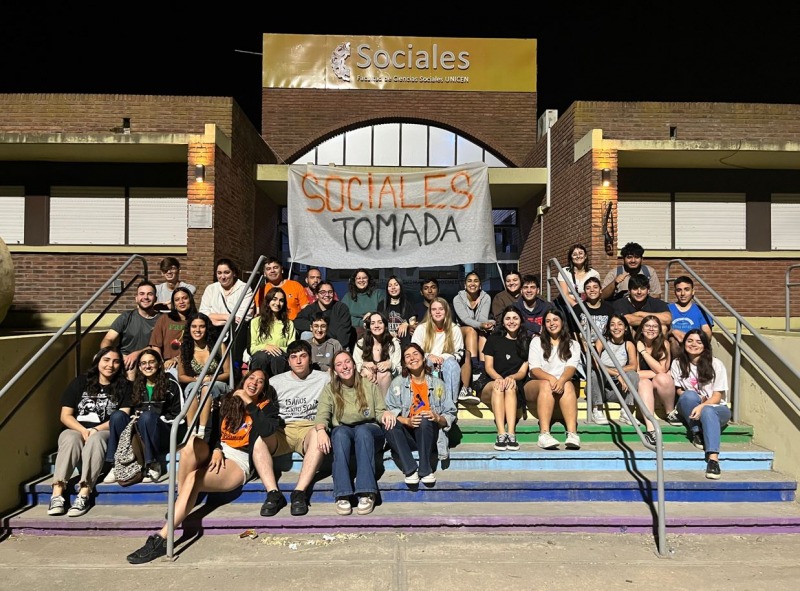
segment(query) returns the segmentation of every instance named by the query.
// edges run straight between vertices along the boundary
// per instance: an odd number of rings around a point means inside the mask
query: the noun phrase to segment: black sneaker
[[[699,431],[693,433],[691,439],[692,444],[697,448],[704,451],[704,439],[702,433]]]
[[[707,478],[716,480],[720,479],[721,473],[719,462],[716,460],[708,460],[707,465],[705,476]]]
[[[268,492],[266,499],[263,504],[260,511],[261,516],[270,517],[278,513],[281,509],[287,505],[287,502],[283,494],[278,490],[273,490]],[[293,509],[294,507],[294,500],[293,502]]]
[[[643,435],[646,442],[652,446],[656,446],[656,444],[655,431],[645,431]]]
[[[511,434],[506,434],[506,444],[507,450],[512,451],[517,451],[521,448],[517,441],[516,436]]]
[[[296,516],[301,516],[307,514],[309,509],[309,501],[308,503],[306,492],[302,490],[294,490],[291,494],[291,515]]]
[[[141,564],[149,562],[166,555],[167,551],[167,541],[158,534],[154,534],[149,536],[144,546],[127,556],[127,561],[131,564]]]
[[[507,450],[508,446],[508,440],[506,434],[497,434],[496,441],[494,445],[494,449],[499,451],[503,451]]]

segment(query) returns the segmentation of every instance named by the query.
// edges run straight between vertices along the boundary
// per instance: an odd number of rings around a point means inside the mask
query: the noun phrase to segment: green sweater
[[[344,399],[344,410],[341,420],[337,420],[334,405],[334,399],[332,384],[328,383],[321,392],[315,421],[316,425],[323,425],[327,428],[332,428],[341,424],[352,425],[367,422],[378,422],[386,409],[384,396],[377,385],[365,380],[361,380],[364,389],[367,405],[366,411],[359,411],[355,388],[342,387],[342,391]]]

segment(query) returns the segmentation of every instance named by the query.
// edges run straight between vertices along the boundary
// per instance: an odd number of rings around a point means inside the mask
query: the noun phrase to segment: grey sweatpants
[[[80,433],[71,429],[65,429],[60,435],[58,441],[58,449],[54,472],[54,483],[68,482],[75,467],[81,462],[81,470],[80,485],[93,488],[103,468],[109,436],[109,430],[93,432],[85,443]]]
[[[613,387],[609,384],[604,384],[604,377],[600,375],[594,368],[592,371],[591,396],[592,406],[601,406],[604,399],[608,401],[617,402],[617,398],[613,391]],[[625,372],[634,387],[638,389],[639,378],[638,371],[632,371]],[[632,393],[629,391],[623,393],[626,406],[633,406],[634,402]]]

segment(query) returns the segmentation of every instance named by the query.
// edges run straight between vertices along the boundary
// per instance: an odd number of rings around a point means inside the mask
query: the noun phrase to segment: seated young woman
[[[620,378],[620,374],[612,360],[616,359],[627,377],[636,389],[639,383],[638,366],[635,348],[627,319],[621,314],[614,313],[610,316],[603,332],[603,336],[609,346],[605,348],[599,339],[594,344],[595,349],[600,356],[600,362],[611,376],[614,383],[624,397],[624,404],[628,407],[631,417],[635,417],[634,399],[625,380]],[[613,393],[613,387],[611,383],[606,383],[604,374],[600,372],[597,366],[593,362],[591,385],[592,418],[596,424],[608,424],[608,420],[602,409],[604,400],[619,401]],[[619,422],[625,424],[631,424],[627,414],[622,409],[619,416]]]
[[[218,337],[218,332],[207,315],[198,312],[195,316],[188,316],[181,351],[181,362],[179,366],[179,383],[184,387],[185,397],[192,400],[187,416],[188,425],[192,423],[198,411],[201,396],[204,389],[211,388],[211,395],[201,409],[197,433],[201,438],[205,436],[211,414],[212,400],[218,400],[231,389],[228,384],[230,373],[230,357],[226,355],[227,347],[223,343],[216,356],[211,362],[201,385],[197,379],[209,358],[210,352]],[[213,381],[214,373],[221,363],[222,367]]]
[[[541,335],[532,339],[529,351],[529,368],[532,379],[524,386],[526,405],[536,408],[539,421],[540,434],[537,445],[544,449],[558,449],[560,444],[550,432],[551,423],[554,409],[557,402],[564,419],[566,428],[566,437],[565,448],[570,449],[580,449],[580,439],[577,433],[577,400],[576,389],[573,381],[580,358],[580,347],[578,341],[570,335],[564,315],[559,309],[550,308],[544,316],[544,329]]]
[[[390,334],[398,339],[402,348],[410,343],[411,334],[417,323],[417,319],[411,303],[406,297],[402,284],[397,276],[391,275],[387,282],[384,299],[376,310],[383,313],[388,318],[388,329]]]
[[[118,349],[111,347],[104,347],[95,355],[90,370],[74,379],[62,394],[60,419],[65,428],[59,436],[53,480],[53,490],[47,513],[53,517],[66,514],[70,517],[83,516],[90,508],[90,496],[103,468],[109,437],[109,418],[117,410],[129,414],[131,403],[130,385],[122,368],[122,357]],[[67,484],[74,469],[80,462],[81,468],[78,494],[67,513]]]
[[[250,343],[249,348],[250,356],[249,367],[255,369],[262,369],[269,377],[288,371],[288,363],[286,355],[286,347],[297,338],[293,322],[289,319],[286,304],[286,294],[281,288],[273,287],[266,294],[261,306],[259,315],[250,322]]]
[[[376,289],[376,281],[368,269],[360,268],[351,275],[348,286],[348,293],[340,300],[349,309],[352,325],[356,331],[356,338],[361,338],[366,330],[365,323],[365,318],[368,313],[379,309],[384,298],[383,293]]]
[[[277,404],[267,396],[266,377],[261,369],[248,372],[235,391],[226,393],[221,399],[220,410],[220,429],[209,443],[198,437],[191,437],[188,442],[181,450],[177,478],[178,497],[175,502],[174,526],[178,527],[195,506],[199,494],[203,492],[229,492],[243,486],[251,476],[251,439],[273,432],[279,423]],[[152,561],[166,554],[168,527],[166,523],[158,533],[150,535],[143,546],[126,557],[130,564],[140,564]]]
[[[473,372],[477,373],[483,369],[483,355],[482,351],[488,336],[495,329],[495,322],[491,316],[491,296],[482,290],[480,275],[474,271],[467,274],[465,278],[465,289],[459,291],[453,300],[453,308],[461,328],[466,350],[468,354],[462,367],[462,398],[472,396],[471,384]]]
[[[465,349],[462,334],[458,326],[453,322],[450,307],[445,299],[437,296],[431,303],[424,321],[417,326],[412,337],[412,342],[421,346],[426,356],[426,362],[433,367],[434,372],[440,372],[445,385],[446,392],[455,404],[460,400],[459,391],[461,380],[461,371],[460,366],[464,359]],[[480,401],[476,399],[475,403]]]
[[[671,363],[671,374],[674,380],[678,397],[677,406],[679,415],[687,426],[692,443],[698,448],[704,450],[707,463],[705,475],[708,479],[719,479],[721,475],[719,460],[721,432],[730,420],[732,415],[726,397],[728,386],[727,370],[721,360],[713,356],[710,339],[700,328],[690,330],[685,334],[681,354]]]
[[[352,513],[352,498],[354,494],[358,497],[356,513],[365,516],[373,511],[378,490],[375,457],[376,451],[384,449],[384,429],[390,429],[395,423],[395,415],[385,409],[385,397],[375,383],[361,378],[356,371],[353,356],[346,350],[336,354],[331,367],[331,381],[325,386],[320,395],[315,423],[318,449],[324,454],[333,453],[332,473],[336,510],[339,515],[348,515]],[[351,474],[351,459],[355,456],[355,488]]]
[[[155,325],[151,334],[149,346],[157,350],[164,361],[164,369],[172,374],[174,378],[178,379],[178,367],[180,360],[180,355],[187,317],[197,313],[197,308],[192,291],[187,287],[179,286],[174,289],[171,295],[171,303],[169,312],[160,316]]]
[[[444,382],[432,375],[431,366],[426,363],[424,350],[417,343],[410,343],[402,352],[402,374],[393,380],[386,397],[386,408],[396,416],[396,423],[386,431],[386,439],[405,478],[405,484],[412,486],[419,484],[433,485],[436,481],[431,458],[441,432],[448,431],[456,420],[457,410],[452,398],[446,395]],[[419,460],[415,461],[411,451],[417,451]]]
[[[670,345],[660,320],[656,315],[649,315],[643,319],[636,333],[635,344],[638,355],[638,372],[639,380],[637,391],[650,412],[654,415],[656,395],[661,402],[667,415],[667,420],[674,424],[681,424],[675,408],[676,397],[675,392],[675,383],[670,373],[671,357]],[[651,421],[645,415],[646,430],[645,437],[651,444],[655,446],[655,435]]]
[[[131,414],[117,409],[110,417],[110,433],[106,456],[106,463],[113,464],[118,445],[119,437],[131,420],[137,420],[137,428],[143,442],[145,463],[145,476],[143,482],[154,482],[159,480],[162,474],[159,455],[168,449],[170,431],[172,422],[180,412],[182,399],[179,383],[165,371],[165,364],[156,348],[147,348],[140,353],[132,387],[131,404]],[[106,483],[117,482],[114,470],[110,469],[102,482]]]
[[[526,332],[522,327],[522,319],[518,309],[514,306],[508,306],[499,315],[500,329],[489,336],[483,348],[484,360],[484,371],[491,381],[485,385],[479,394],[483,402],[492,409],[497,430],[497,436],[494,448],[499,451],[509,450],[513,451],[520,450],[515,431],[518,415],[518,399],[522,394],[528,373],[529,339]]]
[[[385,315],[379,312],[373,312],[367,316],[368,327],[363,337],[357,341],[353,354],[356,370],[362,378],[377,385],[384,397],[393,378],[401,372],[401,347],[399,341],[387,331],[388,321]]]

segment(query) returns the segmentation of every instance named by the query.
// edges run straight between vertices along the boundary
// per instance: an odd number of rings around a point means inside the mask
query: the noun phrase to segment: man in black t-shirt
[[[597,333],[589,329],[588,321],[591,321],[597,327],[597,332],[601,333],[604,331],[610,317],[614,312],[613,306],[601,299],[601,287],[600,280],[595,277],[589,277],[584,284],[584,289],[586,298],[583,302],[588,312],[588,317],[581,309],[580,305],[576,304],[573,308],[573,310],[578,319],[579,323],[580,337],[584,337],[588,334],[590,338],[590,342],[593,343],[597,340]]]
[[[667,303],[660,299],[649,297],[650,280],[642,273],[629,277],[629,295],[614,302],[614,310],[624,315],[632,329],[637,329],[646,316],[653,315],[658,317],[665,332],[669,329],[672,317]]]

